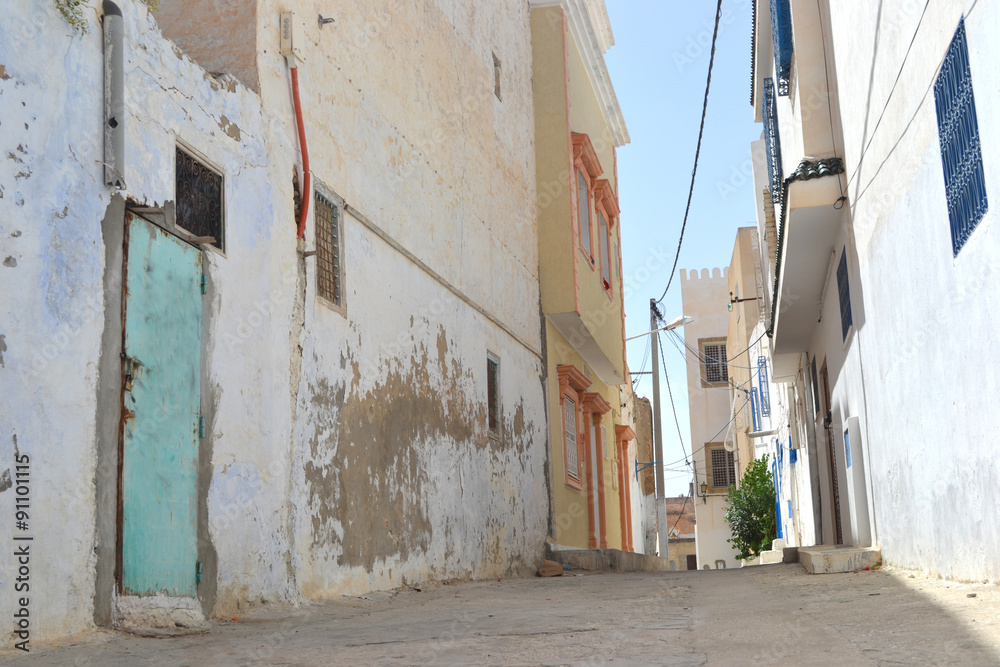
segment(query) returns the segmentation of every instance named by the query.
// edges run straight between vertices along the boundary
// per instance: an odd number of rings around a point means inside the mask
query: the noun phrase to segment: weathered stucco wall
[[[101,222],[113,199],[102,183],[103,62],[100,26],[89,9],[91,34],[70,38],[56,13],[23,9],[4,16],[0,59],[6,75],[0,83],[4,144],[12,144],[18,178],[4,179],[3,214],[11,299],[4,302],[5,371],[12,379],[4,384],[6,461],[11,460],[14,437],[33,462],[32,523],[38,551],[32,559],[34,639],[79,631],[95,620],[109,622],[113,587],[115,487],[117,460],[116,424],[121,378],[99,378],[99,371],[119,371],[121,312],[105,309],[110,290],[120,289],[121,264],[107,265],[106,242],[121,241],[122,205],[103,236]],[[287,348],[273,349],[269,336],[287,339],[289,310],[272,289],[286,272],[294,275],[294,240],[269,212],[291,206],[291,153],[269,145],[275,136],[256,96],[232,81],[212,78],[160,36],[152,17],[139,5],[125,5],[126,198],[172,215],[175,147],[179,142],[196,151],[225,175],[226,254],[205,252],[209,289],[206,298],[202,406],[209,421],[199,475],[199,505],[209,508],[199,527],[199,558],[205,561],[207,583],[199,591],[207,613],[217,601],[292,599],[287,557],[289,402],[268,400],[266,396],[287,395]],[[102,337],[119,345],[102,349]],[[44,537],[59,536],[58,546]]]
[[[292,332],[294,407],[293,495],[294,566],[301,593],[316,598],[443,578],[486,577],[535,567],[545,539],[548,503],[544,475],[546,432],[538,309],[537,234],[533,203],[535,187],[528,14],[526,6],[500,1],[461,7],[452,3],[339,2],[322,11],[336,22],[319,28],[311,11],[297,11],[295,21],[305,44],[299,73],[313,175],[357,212],[342,215],[344,254],[344,312],[333,310],[315,297],[315,261],[306,260],[301,330]],[[258,13],[259,57],[262,97],[291,131],[287,67],[277,53],[279,4],[262,1]],[[487,352],[500,358],[502,435],[491,439],[486,428]],[[501,100],[494,95],[494,53],[501,62]],[[313,225],[307,225],[306,246],[313,247]]]
[[[202,410],[207,422],[199,463],[199,557],[205,568],[199,595],[205,613],[228,616],[252,604],[386,588],[433,578],[487,577],[533,568],[540,559],[547,525],[546,422],[538,306],[529,38],[526,6],[500,1],[464,10],[447,5],[341,4],[333,14],[345,32],[309,57],[301,72],[314,175],[361,212],[341,215],[344,252],[344,311],[330,309],[315,297],[315,258],[300,258],[295,241],[293,175],[298,158],[285,64],[276,54],[278,7],[260,3],[257,21],[261,97],[227,76],[212,77],[163,37],[141,3],[125,3],[126,189],[122,196],[168,226],[173,216],[175,145],[195,151],[225,176],[225,253],[208,249],[202,360]],[[114,517],[120,339],[120,253],[114,254],[125,204],[102,185],[103,46],[93,3],[85,10],[92,32],[74,39],[51,6],[14,8],[0,22],[0,128],[5,157],[0,164],[0,243],[6,292],[0,324],[3,415],[2,468],[11,467],[15,448],[32,459],[32,534],[60,538],[32,554],[32,639],[62,635],[111,621],[114,598]],[[491,440],[486,430],[486,352],[501,359],[502,436]],[[503,102],[494,98],[491,46],[503,60]],[[0,480],[0,507],[13,517],[13,492]],[[14,597],[7,597],[0,608],[10,618]],[[304,249],[315,247],[310,219]],[[11,559],[3,559],[3,577],[10,582]],[[321,44],[314,19],[309,37]]]

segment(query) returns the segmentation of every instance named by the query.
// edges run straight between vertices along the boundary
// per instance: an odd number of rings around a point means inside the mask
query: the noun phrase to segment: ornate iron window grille
[[[852,317],[849,287],[849,278],[846,254],[846,246],[842,252],[841,259],[837,271],[837,278],[843,339],[846,340],[847,334],[849,329],[852,324]]]
[[[331,201],[318,192],[315,192],[315,205],[317,260],[317,291],[319,296],[338,306],[342,306],[339,208]]]
[[[770,13],[774,56],[775,60],[775,75],[778,80],[778,94],[786,97],[789,93],[789,87],[793,49],[790,3],[789,0],[770,0]]]
[[[759,356],[757,361],[758,373],[758,381],[760,389],[760,406],[762,416],[769,417],[770,413],[769,388],[768,378],[767,361],[765,356]]]
[[[988,210],[980,137],[974,98],[964,22],[964,17],[960,22],[941,67],[934,89],[940,144],[953,249],[953,256],[957,255]]]
[[[765,147],[766,145],[768,173],[772,203],[778,204],[781,198],[782,182],[783,172],[782,174],[780,139],[776,108],[776,100],[772,78],[766,78],[764,82],[763,119]]]
[[[212,245],[223,249],[223,177],[218,173],[178,147],[176,151],[175,168],[176,225],[198,237],[214,237]]]

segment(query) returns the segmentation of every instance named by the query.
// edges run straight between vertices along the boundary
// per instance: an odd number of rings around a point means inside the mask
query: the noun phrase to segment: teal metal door
[[[196,490],[200,412],[200,367],[202,300],[202,252],[142,219],[133,216],[128,220],[125,275],[124,372],[121,484],[121,583],[123,592],[136,595],[195,596],[197,559]]]

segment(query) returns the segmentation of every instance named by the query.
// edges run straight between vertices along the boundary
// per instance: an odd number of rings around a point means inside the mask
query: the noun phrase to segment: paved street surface
[[[3,650],[0,658],[31,665],[217,665],[258,664],[293,665],[360,664],[602,664],[607,662],[678,665],[1000,665],[1000,588],[989,585],[954,584],[899,570],[807,576],[798,565],[774,565],[740,570],[633,574],[571,574],[565,577],[437,585],[291,609],[269,610],[220,624],[205,634],[170,638],[142,638],[104,631],[54,644],[34,645],[30,655]]]

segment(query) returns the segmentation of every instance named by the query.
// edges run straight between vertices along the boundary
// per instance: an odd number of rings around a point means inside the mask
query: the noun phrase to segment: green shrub
[[[775,496],[773,480],[768,464],[768,455],[749,464],[739,484],[731,486],[728,492],[725,520],[730,526],[733,537],[727,541],[739,552],[739,559],[750,559],[771,548],[771,542],[776,536]]]

